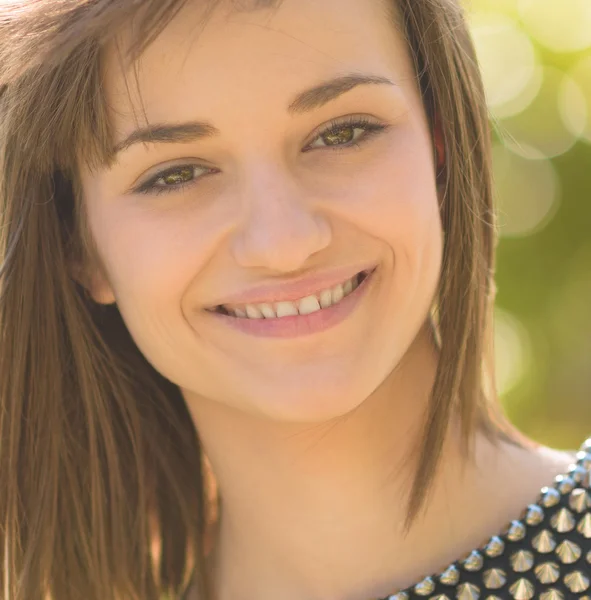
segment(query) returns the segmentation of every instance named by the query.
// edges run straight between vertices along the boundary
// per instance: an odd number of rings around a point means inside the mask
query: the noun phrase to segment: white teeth
[[[344,295],[343,285],[341,283],[333,288],[332,289],[332,304],[335,304],[343,299]]]
[[[321,309],[318,299],[314,296],[308,296],[300,301],[298,306],[300,315],[310,314],[317,311]]]
[[[256,306],[248,304],[247,306],[246,304],[246,312],[248,317],[252,319],[259,319],[263,318],[263,316],[261,312]]]
[[[330,289],[324,290],[317,295],[310,295],[296,302],[292,302],[286,301],[274,303],[248,304],[240,308],[225,306],[226,310],[232,315],[241,318],[261,319],[264,318],[268,319],[288,316],[303,315],[309,314],[330,306],[339,302],[357,288],[359,284],[359,276],[357,275],[342,284],[339,284]]]
[[[325,290],[321,292],[320,297],[320,305],[322,308],[326,308],[332,304],[332,291],[330,290]]]
[[[258,305],[257,305],[260,311],[265,318],[275,318],[276,316],[275,310],[273,308],[270,304],[260,304]]]
[[[353,281],[354,280],[350,279],[343,284],[343,287],[344,295],[347,295],[352,292],[353,288]]]
[[[295,304],[292,302],[282,301],[284,302],[279,302],[275,304],[277,317],[289,316],[293,316],[298,315],[298,310]]]

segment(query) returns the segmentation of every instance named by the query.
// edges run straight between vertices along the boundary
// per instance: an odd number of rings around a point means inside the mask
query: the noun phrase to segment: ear
[[[70,271],[73,278],[83,287],[84,287],[94,301],[99,304],[114,304],[116,299],[103,267],[97,265],[93,266],[83,265],[77,262],[71,266]]]
[[[445,141],[439,111],[436,110],[434,117],[434,129],[433,134],[436,156],[437,174],[444,168],[446,160],[445,153]]]

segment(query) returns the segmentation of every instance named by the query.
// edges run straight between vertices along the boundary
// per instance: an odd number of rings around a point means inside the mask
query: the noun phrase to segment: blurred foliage
[[[500,239],[497,254],[497,300],[495,340],[499,390],[508,415],[519,429],[534,439],[554,448],[577,448],[591,431],[591,1],[581,0],[471,0],[466,7],[484,78],[493,126],[495,188],[498,206]]]

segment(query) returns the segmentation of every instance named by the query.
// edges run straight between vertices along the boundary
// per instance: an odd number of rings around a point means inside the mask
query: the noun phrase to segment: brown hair
[[[192,571],[202,598],[210,598],[205,568],[207,501],[203,457],[196,431],[178,388],[153,369],[134,344],[115,305],[97,305],[72,275],[71,264],[96,257],[86,225],[76,167],[80,159],[90,165],[109,164],[113,145],[101,85],[101,57],[119,26],[133,22],[136,41],[128,57],[134,61],[183,5],[185,0],[13,0],[0,4],[0,282],[0,593],[6,600],[141,599],[175,598],[186,588]],[[491,335],[495,236],[487,113],[480,75],[462,12],[457,0],[398,0],[396,10],[392,0],[390,18],[402,25],[414,63],[428,119],[432,126],[437,113],[445,139],[446,168],[439,175],[444,194],[440,213],[446,235],[435,325],[440,361],[422,434],[414,450],[418,463],[409,498],[407,529],[419,514],[433,478],[452,411],[460,411],[465,454],[469,457],[473,433],[479,428],[493,442],[502,439],[522,446],[528,443],[504,416],[495,393]],[[203,0],[212,9],[216,2]]]

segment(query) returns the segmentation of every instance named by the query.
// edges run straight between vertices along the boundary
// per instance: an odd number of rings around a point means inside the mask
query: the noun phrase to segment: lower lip
[[[369,290],[375,278],[375,268],[359,285],[355,290],[336,304],[306,315],[298,315],[267,319],[263,318],[259,319],[239,318],[212,311],[206,311],[208,315],[242,332],[257,336],[265,337],[290,338],[303,336],[327,330],[337,325],[343,321],[352,313]]]

